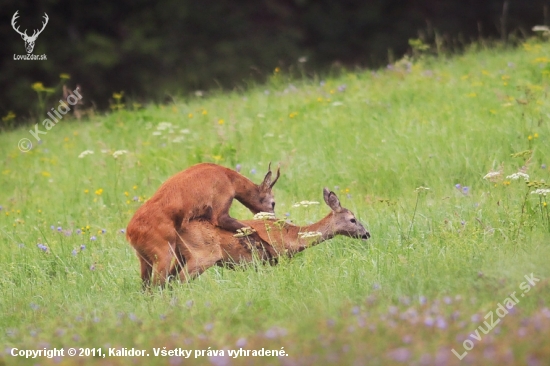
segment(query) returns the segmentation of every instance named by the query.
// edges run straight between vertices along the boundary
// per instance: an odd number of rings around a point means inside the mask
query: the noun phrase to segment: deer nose
[[[368,232],[364,232],[366,233],[362,235],[361,238],[362,240],[366,240],[370,238],[371,236],[369,232],[367,231]]]

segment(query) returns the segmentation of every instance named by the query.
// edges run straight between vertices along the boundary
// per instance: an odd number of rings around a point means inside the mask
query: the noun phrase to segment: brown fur
[[[271,170],[267,173],[262,183],[257,185],[237,172],[215,164],[203,163],[193,166],[173,176],[163,183],[156,193],[136,211],[127,228],[126,237],[136,251],[140,261],[142,279],[144,286],[148,286],[154,269],[154,282],[163,286],[170,268],[177,237],[176,230],[186,227],[194,219],[206,220],[214,226],[232,233],[246,225],[229,216],[229,209],[234,198],[254,213],[263,212],[274,212],[275,205],[272,189],[280,174],[278,170],[276,180],[271,182]]]
[[[196,277],[213,265],[233,264],[251,262],[255,256],[265,262],[276,263],[277,257],[284,255],[291,257],[302,250],[339,235],[368,239],[370,234],[348,209],[342,208],[336,194],[324,188],[324,200],[332,211],[324,218],[318,222],[308,226],[296,226],[283,221],[269,220],[247,220],[242,223],[256,230],[259,237],[255,236],[235,237],[233,232],[227,231],[215,226],[205,220],[196,220],[190,222],[179,230],[177,242],[177,253],[178,261],[172,266],[171,274],[175,276],[179,271],[180,281],[187,281]],[[315,238],[300,238],[299,233],[305,232],[320,232],[322,236]]]

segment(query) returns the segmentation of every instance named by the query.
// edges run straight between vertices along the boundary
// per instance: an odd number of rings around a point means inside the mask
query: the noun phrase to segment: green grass
[[[11,347],[20,349],[120,347],[146,349],[150,357],[37,359],[40,363],[181,364],[178,357],[153,357],[153,348],[205,350],[284,348],[287,357],[239,357],[228,362],[233,365],[265,363],[286,365],[423,363],[428,364],[522,364],[550,359],[550,281],[550,225],[546,197],[527,193],[536,188],[506,177],[525,166],[531,183],[550,180],[550,140],[549,60],[550,45],[531,42],[518,49],[474,50],[448,60],[424,59],[414,61],[409,71],[404,61],[385,71],[349,73],[323,80],[288,81],[284,74],[274,73],[268,84],[248,91],[213,95],[167,105],[150,105],[134,111],[121,110],[84,121],[64,118],[29,153],[21,153],[16,145],[21,138],[33,139],[27,127],[0,134],[0,246],[0,364],[36,364],[37,360],[9,357]],[[274,267],[256,265],[240,270],[213,268],[193,282],[146,294],[141,291],[137,257],[120,230],[125,228],[134,212],[168,177],[203,160],[233,167],[241,163],[242,173],[259,184],[269,162],[280,163],[282,175],[275,188],[278,215],[302,224],[320,219],[330,210],[324,205],[293,209],[294,202],[305,200],[321,201],[325,185],[338,193],[343,206],[352,210],[373,235],[368,242],[339,237],[324,243]],[[540,280],[499,324],[479,341],[461,362],[450,351],[464,352],[462,342],[482,323],[484,317],[513,292],[519,293],[525,275],[533,273]],[[244,219],[253,216],[241,204],[233,204],[231,216]],[[191,356],[191,363],[223,365],[224,360]],[[503,171],[493,182],[483,178],[488,171]],[[111,154],[118,149],[129,151],[115,160]],[[512,157],[512,153],[532,150],[529,156]],[[95,153],[78,158],[85,150]],[[422,185],[430,191],[414,191]]]

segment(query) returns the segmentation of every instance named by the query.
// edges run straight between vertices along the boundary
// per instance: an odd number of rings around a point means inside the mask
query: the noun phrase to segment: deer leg
[[[217,222],[217,226],[223,229],[228,231],[235,232],[239,229],[240,229],[247,226],[243,224],[237,220],[231,217],[230,217],[228,213],[224,213],[217,217],[218,218]]]
[[[138,255],[140,262],[140,266],[142,282],[142,286],[144,290],[148,288],[150,285],[153,267],[151,263],[145,259],[142,255],[138,254]]]

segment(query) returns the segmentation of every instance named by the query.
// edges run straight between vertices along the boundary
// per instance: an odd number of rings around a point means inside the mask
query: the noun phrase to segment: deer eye
[[[354,218],[353,218],[349,221],[352,221],[350,222],[355,224],[356,223],[356,219]]]

